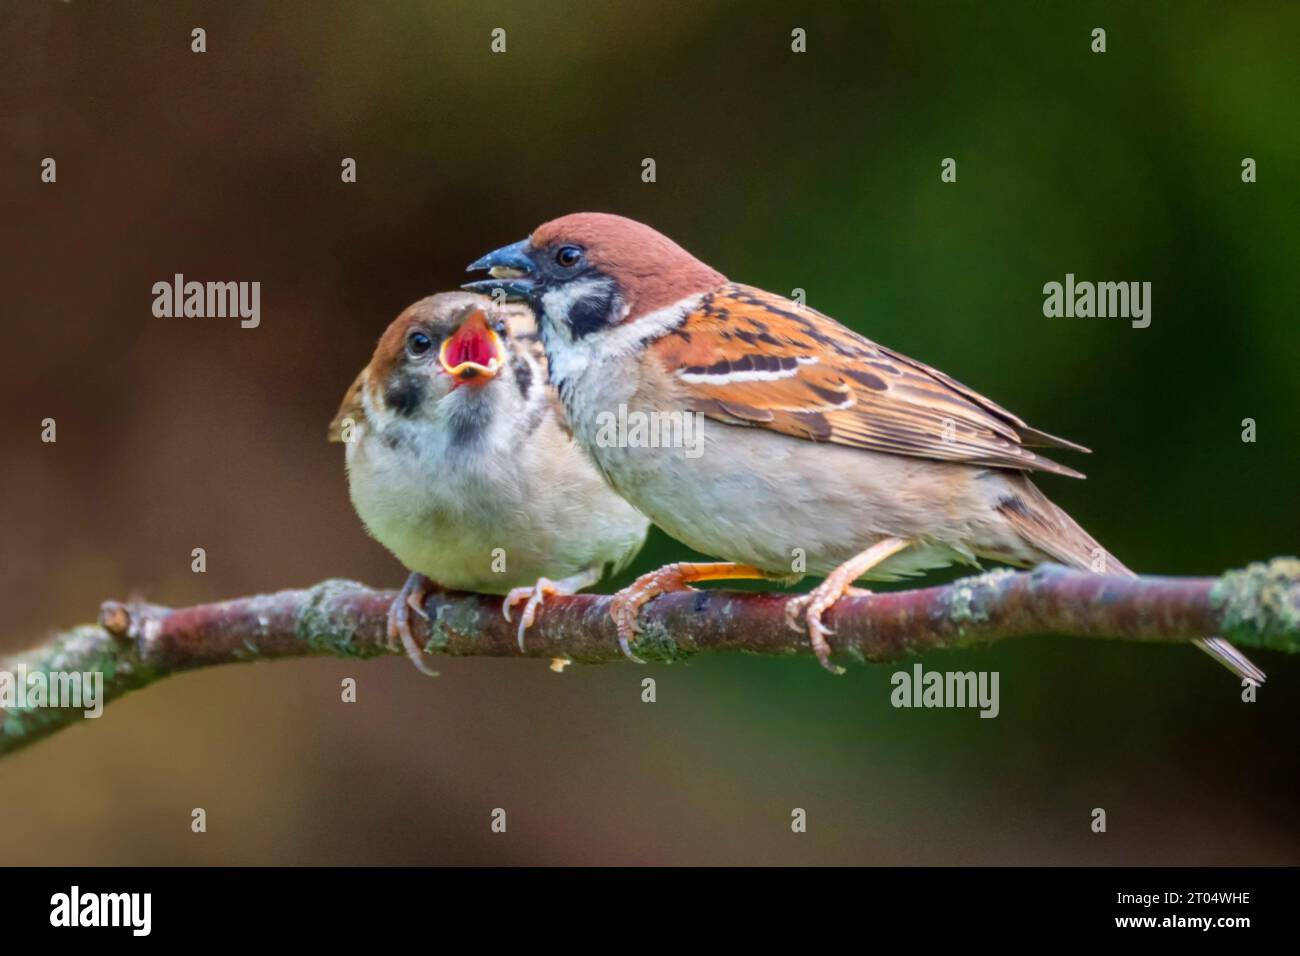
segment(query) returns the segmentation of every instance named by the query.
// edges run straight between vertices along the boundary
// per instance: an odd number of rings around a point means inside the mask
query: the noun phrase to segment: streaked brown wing
[[[731,283],[706,297],[681,326],[653,343],[654,352],[685,391],[692,409],[722,422],[768,428],[792,436],[908,456],[1083,477],[1079,472],[1033,453],[1027,446],[1042,445],[1086,452],[1086,448],[1032,428],[1006,410],[935,369],[876,344],[818,312],[762,290]]]
[[[343,442],[342,430],[344,421],[350,419],[357,424],[364,422],[365,418],[362,400],[362,393],[367,377],[368,367],[360,372],[345,394],[339,409],[328,428],[328,441],[333,442]]]

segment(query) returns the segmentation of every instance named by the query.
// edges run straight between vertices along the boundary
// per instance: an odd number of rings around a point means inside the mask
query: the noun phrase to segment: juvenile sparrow
[[[608,487],[570,437],[550,386],[531,311],[519,305],[496,306],[490,298],[454,291],[425,298],[405,309],[382,335],[372,359],[347,392],[329,430],[329,440],[345,442],[350,497],[367,530],[412,572],[388,614],[388,636],[393,647],[399,640],[418,669],[431,675],[411,630],[410,611],[423,615],[423,600],[434,586],[506,595],[502,608],[508,620],[513,605],[525,602],[519,625],[520,646],[546,594],[569,594],[599,581],[605,568],[621,569],[638,553],[647,532],[647,520]]]
[[[525,239],[484,256],[469,267],[492,275],[465,288],[502,291],[536,309],[551,374],[577,439],[615,489],[670,535],[699,551],[726,559],[726,563],[672,565],[645,576],[615,597],[613,612],[625,653],[637,629],[637,610],[653,596],[700,580],[751,577],[797,579],[794,569],[827,576],[823,584],[786,606],[794,627],[802,612],[812,646],[823,665],[831,669],[823,614],[860,579],[889,580],[941,566],[985,558],[1021,566],[1053,560],[1086,570],[1131,573],[1029,481],[1032,470],[1084,477],[1030,449],[1034,446],[1081,451],[1088,449],[1028,426],[1013,414],[941,372],[867,339],[825,315],[780,296],[733,282],[648,226],[609,214],[579,213],[547,222]],[[660,421],[688,414],[704,416],[703,447],[688,451],[609,439],[602,431],[614,413]],[[1196,643],[1242,677],[1261,683],[1265,675],[1237,650],[1217,637]]]

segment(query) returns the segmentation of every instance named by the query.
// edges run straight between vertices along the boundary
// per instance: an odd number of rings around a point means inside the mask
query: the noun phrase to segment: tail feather
[[[1235,647],[1220,637],[1210,637],[1193,641],[1196,645],[1241,678],[1250,680],[1257,684],[1261,685],[1267,680],[1264,672]]]
[[[1050,559],[1078,569],[1092,571],[1102,567],[1106,573],[1135,577],[1134,573],[1095,540],[1064,511],[1053,503],[1024,476],[1009,477],[1009,483],[1018,494],[998,505],[998,509],[1027,542]],[[1262,685],[1266,679],[1265,673],[1236,648],[1221,638],[1217,636],[1197,639],[1193,643],[1239,677]]]

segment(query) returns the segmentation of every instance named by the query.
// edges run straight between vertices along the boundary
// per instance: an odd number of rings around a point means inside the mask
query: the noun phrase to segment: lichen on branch
[[[1175,642],[1216,634],[1245,647],[1300,652],[1300,559],[1279,558],[1214,578],[1111,577],[1046,564],[1029,572],[999,570],[934,587],[845,598],[827,615],[840,655],[862,662],[884,662],[930,650],[1036,635],[1051,635]],[[396,593],[373,590],[354,582],[330,579],[312,587],[177,609],[142,603],[104,602],[97,624],[74,627],[21,654],[0,660],[0,673],[54,675],[74,672],[102,674],[104,704],[174,673],[222,664],[312,656],[367,658],[393,653],[386,642],[386,613]],[[585,594],[548,599],[521,653],[513,626],[503,619],[500,597],[436,591],[426,599],[427,633],[422,634],[427,653],[461,656],[560,658],[580,663],[622,662],[606,596]],[[774,655],[811,654],[807,636],[787,627],[784,608],[789,595],[700,590],[663,595],[642,609],[635,653],[649,662],[672,662],[700,652],[743,652]],[[0,698],[0,757],[83,718],[81,709],[10,704]]]

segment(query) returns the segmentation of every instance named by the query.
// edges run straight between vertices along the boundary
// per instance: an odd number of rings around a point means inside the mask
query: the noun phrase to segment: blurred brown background
[[[405,572],[362,531],[347,501],[340,449],[324,443],[326,422],[387,321],[414,298],[459,284],[465,263],[557,214],[589,208],[646,219],[731,276],[776,290],[808,289],[809,303],[978,387],[1037,425],[1093,446],[1086,484],[1046,479],[1047,490],[1134,568],[1206,574],[1298,548],[1297,235],[1297,9],[1287,5],[872,4],[854,12],[786,3],[5,3],[0,51],[0,280],[5,296],[0,415],[7,441],[0,477],[1,652],[94,617],[99,600],[138,593],[173,606],[345,577],[396,587]],[[431,682],[399,658],[369,663],[314,661],[224,668],[168,680],[0,765],[0,863],[1300,863],[1297,661],[1259,654],[1271,677],[1257,704],[1243,705],[1229,676],[1193,650],[1059,639],[926,657],[925,667],[1001,671],[1001,717],[890,708],[890,667],[855,668],[833,680],[808,660],[702,659],[687,666],[574,668],[558,677],[537,661],[445,660]],[[1041,285],[1064,277],[1154,282],[1154,324],[1139,332],[1122,320],[1044,320]],[[262,327],[242,331],[236,319],[154,319],[151,285],[180,271],[189,279],[262,282]],[[634,571],[685,554],[658,535]],[[1260,183],[1240,183],[1241,157],[1259,160]],[[341,677],[358,678],[359,703],[339,702]],[[1108,28],[1108,53],[1088,52],[1092,27]],[[791,807],[808,809],[809,833],[790,833]],[[508,835],[489,833],[492,808],[508,809]],[[1089,832],[1091,808],[1107,808],[1109,833]],[[38,181],[43,156],[58,160],[57,185]],[[658,703],[641,704],[639,681],[658,678]],[[958,183],[939,183],[944,156],[958,158]],[[791,28],[808,30],[808,54],[790,53]],[[342,157],[358,160],[359,183],[340,183]],[[508,53],[489,53],[489,32],[507,28]],[[208,573],[190,573],[191,548],[207,548]],[[207,809],[209,832],[190,833],[191,808]],[[44,417],[58,420],[58,444],[39,442]],[[1240,442],[1242,418],[1258,420],[1259,442]],[[208,53],[190,53],[192,28],[206,28]],[[645,156],[658,161],[658,183],[639,180]]]

